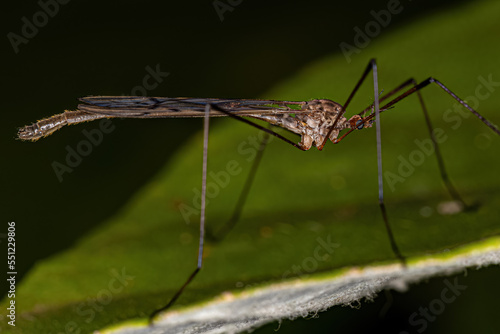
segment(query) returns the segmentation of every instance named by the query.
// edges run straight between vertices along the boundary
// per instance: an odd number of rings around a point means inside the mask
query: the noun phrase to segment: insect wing
[[[115,117],[148,118],[160,118],[203,117],[206,104],[210,104],[242,116],[270,114],[285,113],[294,113],[301,112],[300,108],[305,102],[262,100],[225,99],[209,98],[176,98],[154,97],[110,96],[92,96],[79,99],[85,104],[80,104],[77,108],[81,111],[109,115]],[[211,117],[226,116],[220,112],[213,110],[209,113]]]

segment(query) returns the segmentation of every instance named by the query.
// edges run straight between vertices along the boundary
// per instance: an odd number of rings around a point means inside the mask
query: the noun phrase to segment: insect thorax
[[[302,108],[303,111],[308,111],[295,114],[281,114],[273,115],[251,116],[257,118],[262,119],[274,125],[282,127],[297,134],[301,135],[301,140],[300,145],[307,150],[314,145],[318,146],[322,144],[326,137],[339,113],[342,109],[341,105],[333,101],[326,99],[318,99],[307,102]],[[329,137],[332,141],[336,139],[340,131],[349,127],[349,123],[345,117],[341,116],[338,120],[334,128]]]

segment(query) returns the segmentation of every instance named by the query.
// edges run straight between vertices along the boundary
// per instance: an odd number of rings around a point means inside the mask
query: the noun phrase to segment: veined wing
[[[205,105],[210,104],[229,112],[233,112],[239,116],[262,115],[285,113],[300,113],[307,112],[300,109],[308,102],[266,100],[238,99],[198,98],[178,98],[156,97],[124,96],[92,96],[79,99],[83,104],[78,104],[78,110],[85,112],[106,115],[110,117],[139,118],[177,118],[204,117]],[[210,110],[210,117],[228,116],[215,110]]]
[[[251,100],[204,98],[176,98],[154,97],[108,96],[92,96],[79,99],[84,104],[79,104],[77,111],[69,111],[49,117],[19,129],[18,134],[18,139],[35,141],[51,134],[66,125],[80,123],[105,118],[158,118],[203,117],[206,105],[211,104],[222,110],[235,113],[240,116],[258,116],[274,114],[294,114],[311,112],[301,109],[307,102],[264,100]],[[215,117],[228,115],[216,110],[211,110],[210,115]]]

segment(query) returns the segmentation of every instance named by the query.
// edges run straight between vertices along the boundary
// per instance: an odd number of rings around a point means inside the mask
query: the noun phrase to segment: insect
[[[393,252],[404,267],[407,261],[400,251],[391,230],[384,202],[382,175],[380,113],[390,109],[401,100],[415,93],[418,97],[434,147],[443,181],[452,198],[464,208],[468,207],[459,194],[448,177],[428,113],[419,91],[433,82],[478,118],[496,134],[500,135],[500,130],[476,111],[438,80],[431,77],[419,83],[412,79],[407,80],[391,91],[379,97],[377,62],[372,58],[353,90],[343,105],[330,100],[292,101],[234,99],[141,97],[121,96],[95,96],[80,98],[81,103],[76,111],[68,111],[39,121],[19,129],[18,137],[23,140],[35,141],[51,134],[66,125],[106,118],[167,118],[204,117],[204,138],[202,184],[202,197],[200,221],[200,233],[197,266],[181,287],[165,306],[155,311],[150,317],[151,321],[158,313],[167,309],[174,303],[202,268],[202,263],[205,235],[205,203],[206,191],[209,118],[226,116],[248,124],[282,140],[303,151],[307,151],[314,146],[319,150],[323,149],[328,140],[338,143],[354,131],[372,127],[374,123],[376,127],[377,149],[378,183],[379,190],[378,199],[384,223]],[[349,105],[358,90],[371,72],[373,74],[374,102],[362,111],[348,118],[344,116]],[[223,227],[221,237],[228,232],[237,221],[254,173],[251,172],[232,219]],[[300,142],[296,143],[276,132],[253,122],[249,118],[263,120],[271,125],[283,128],[301,136]]]

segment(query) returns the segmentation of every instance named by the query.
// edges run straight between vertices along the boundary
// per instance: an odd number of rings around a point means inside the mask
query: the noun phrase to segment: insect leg
[[[435,78],[431,77],[427,79],[416,85],[381,108],[383,110],[385,110],[406,97],[419,90],[427,86],[431,83],[435,83],[458,102],[467,109],[478,118],[487,126],[493,131],[499,135],[500,135],[500,130],[475,110],[471,107],[463,100],[460,98],[443,84]]]
[[[461,99],[438,80],[431,77],[418,84],[413,78],[409,80],[414,86],[382,107],[382,111],[384,111],[391,107],[398,102],[410,95],[416,92],[423,111],[426,123],[433,145],[435,151],[439,169],[442,180],[451,196],[454,200],[460,203],[465,210],[471,210],[477,207],[474,205],[467,205],[461,197],[448,176],[445,166],[443,158],[433,131],[434,130],[430,119],[428,111],[424,103],[420,90],[431,83],[435,83],[462,105],[477,117],[486,125],[495,132],[500,135],[500,130]],[[366,119],[368,120],[373,117],[369,115]],[[339,140],[343,139],[347,133],[342,137]]]
[[[259,148],[255,157],[249,174],[246,179],[245,184],[235,207],[232,215],[228,221],[215,233],[211,233],[211,238],[215,241],[221,241],[233,228],[239,220],[240,217],[249,192],[262,157],[266,146],[269,139],[269,135],[266,131],[264,138],[262,138]]]
[[[434,149],[442,180],[451,196],[455,201],[460,203],[461,207],[465,209],[472,209],[472,206],[467,205],[459,194],[451,181],[448,176],[439,146],[434,133],[434,129],[431,122],[428,111],[424,103],[422,95],[419,90],[416,91],[424,116],[425,120]],[[414,79],[413,82],[414,86],[417,86],[417,83]]]
[[[206,192],[207,174],[208,152],[209,117],[211,106],[212,105],[208,104],[205,106],[204,129],[204,139],[203,156],[202,179],[201,209],[200,218],[200,231],[197,264],[196,268],[181,287],[170,300],[166,305],[156,310],[150,315],[149,320],[151,326],[154,317],[160,313],[171,307],[180,296],[184,290],[194,278],[200,270],[202,266],[204,245],[205,227]]]
[[[381,146],[381,134],[379,118],[380,111],[379,100],[383,100],[396,93],[394,90],[381,99],[379,98],[377,65],[375,59],[371,59],[367,67],[343,106],[343,110],[338,114],[327,136],[325,136],[325,141],[318,148],[321,150],[326,143],[338,120],[344,113],[356,93],[371,71],[372,72],[374,85],[374,102],[373,107],[376,112],[368,117],[376,117],[377,156],[378,172],[379,203],[386,230],[388,235],[392,250],[395,255],[401,262],[406,267],[406,260],[399,250],[389,223],[384,201],[383,188]],[[346,137],[344,136],[353,131],[351,130],[338,140]],[[408,83],[404,82],[401,86],[404,86]]]
[[[212,105],[212,109],[220,112],[251,126],[252,126],[265,132],[270,135],[274,136],[299,149],[303,151],[308,150],[299,144],[295,143],[281,135],[271,130],[253,122],[247,119],[225,110],[216,105]]]
[[[381,141],[381,129],[380,122],[379,101],[378,78],[378,74],[376,62],[372,59],[371,63],[373,72],[374,94],[374,106],[375,114],[374,112],[376,127],[377,149],[378,182],[379,193],[378,196],[379,200],[379,204],[386,229],[390,241],[391,247],[393,252],[405,267],[406,265],[406,259],[401,253],[397,245],[388,220],[387,212],[385,207],[383,191],[383,181]]]
[[[329,138],[339,120],[344,114],[348,106],[353,98],[355,94],[359,89],[362,84],[376,63],[375,59],[371,59],[368,65],[364,71],[361,77],[354,88],[346,101],[343,106],[343,108],[337,115],[329,131],[325,137],[324,141],[318,146],[316,147],[320,150],[322,150]]]
[[[387,99],[411,84],[416,80],[412,79],[409,79],[398,86],[388,93],[385,94],[380,97],[379,102],[381,102],[387,100]],[[347,135],[356,130],[355,128],[349,130],[345,133],[339,138],[338,138],[334,141],[334,145],[338,143],[347,136]],[[371,105],[365,108],[362,112],[358,113],[359,116],[363,116],[368,112],[373,110],[374,108],[374,104],[371,104]],[[379,109],[379,112],[385,111]]]

